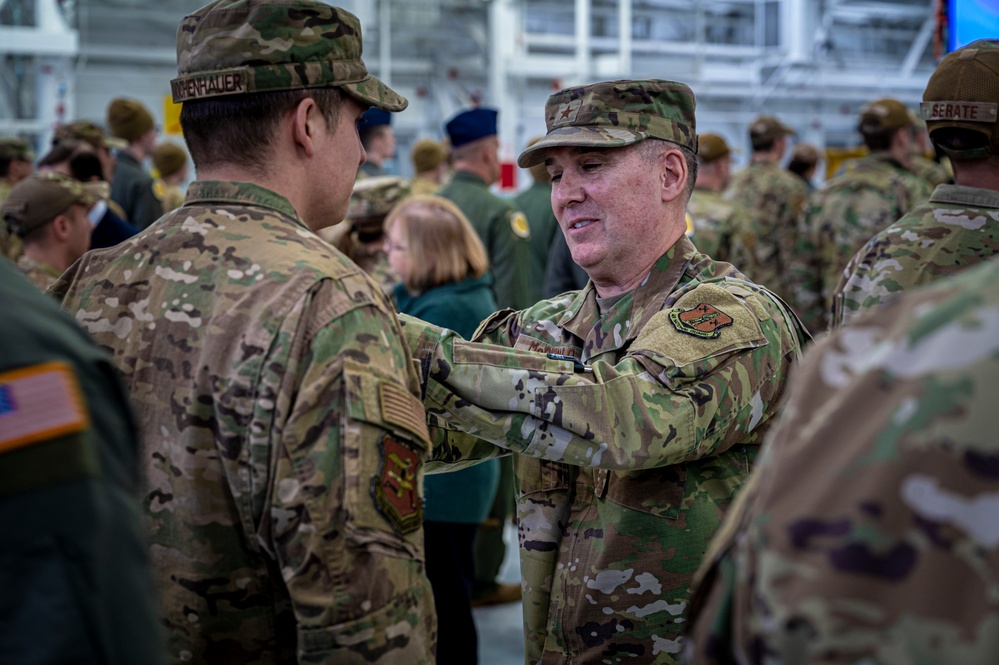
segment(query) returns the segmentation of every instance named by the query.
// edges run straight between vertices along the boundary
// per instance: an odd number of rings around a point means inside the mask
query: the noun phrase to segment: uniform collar
[[[195,181],[189,185],[184,205],[195,205],[204,203],[251,205],[269,208],[295,220],[305,228],[304,222],[299,217],[293,206],[284,196],[253,183],[229,181]]]
[[[934,203],[940,203],[964,205],[976,207],[993,208],[999,209],[999,191],[983,188],[946,184],[941,184],[936,187],[930,199]]]
[[[657,261],[643,282],[635,289],[620,299],[601,316],[597,305],[596,292],[591,281],[577,294],[557,325],[583,340],[583,355],[582,360],[586,361],[597,355],[621,349],[636,337],[654,315],[663,309],[670,295],[676,288],[687,269],[696,250],[692,243],[684,235]]]

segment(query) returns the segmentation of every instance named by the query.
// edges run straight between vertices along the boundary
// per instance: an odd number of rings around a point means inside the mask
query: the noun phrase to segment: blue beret
[[[449,137],[452,147],[458,147],[485,137],[497,135],[497,117],[498,113],[495,109],[483,108],[477,108],[461,112],[452,118],[446,125],[446,131]]]
[[[371,128],[379,126],[390,125],[391,123],[391,114],[388,112],[375,107],[371,107],[361,116],[364,121],[363,128]]]

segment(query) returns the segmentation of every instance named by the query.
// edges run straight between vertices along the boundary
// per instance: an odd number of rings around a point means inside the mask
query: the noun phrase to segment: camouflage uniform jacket
[[[451,200],[460,208],[475,229],[487,252],[491,271],[494,277],[494,292],[498,306],[522,309],[534,304],[531,276],[532,255],[530,227],[524,214],[514,208],[511,203],[492,194],[483,179],[471,173],[458,171],[438,195]]]
[[[956,185],[940,185],[935,190],[929,202],[916,208],[870,240],[850,262],[836,290],[834,301],[833,324],[839,325],[854,317],[862,310],[877,306],[897,293],[921,284],[932,282],[973,265],[999,252],[999,191]]]
[[[147,227],[163,215],[163,205],[156,193],[153,179],[133,156],[123,151],[118,154],[113,180],[111,186],[111,198],[121,206],[125,219],[140,229]]]
[[[473,343],[404,317],[404,331],[425,368],[426,402],[432,426],[469,432],[482,440],[436,429],[435,460],[450,462],[503,452],[485,440],[512,451],[518,482],[518,515],[527,663],[676,663],[689,583],[727,506],[746,478],[761,440],[780,404],[789,367],[798,354],[805,334],[772,297],[725,263],[714,262],[682,237],[657,263],[644,283],[600,314],[592,282],[580,291],[542,302],[524,312],[499,312],[481,325]]]
[[[700,251],[717,260],[727,260],[726,254],[728,250],[731,220],[733,212],[733,204],[725,199],[723,193],[695,187],[687,204],[687,210],[693,223],[694,230],[693,239],[695,244]]]
[[[995,399],[999,386],[999,263],[995,260],[901,299],[895,305],[856,320],[810,350],[794,374],[787,406],[763,449],[759,465],[729,514],[698,575],[692,599],[687,643],[688,662],[698,664],[882,664],[950,663],[992,665],[999,653],[999,544],[995,535],[999,479],[994,462],[999,453]]]
[[[787,300],[792,290],[789,263],[796,249],[796,237],[799,220],[807,199],[808,191],[802,179],[782,169],[775,163],[767,161],[754,162],[735,174],[725,196],[737,208],[727,258],[756,283],[765,286]]]
[[[803,320],[812,332],[824,331],[828,326],[834,291],[849,261],[870,238],[916,206],[912,198],[908,171],[886,153],[876,153],[856,160],[853,168],[832,180],[811,196],[797,236],[797,249],[791,264],[793,278],[793,302]]]
[[[53,288],[67,310],[112,354],[140,415],[144,507],[152,561],[156,570],[171,661],[244,664],[300,663],[431,663],[435,624],[431,591],[424,572],[419,492],[428,433],[417,398],[418,377],[402,342],[400,327],[384,294],[365,274],[307,228],[285,198],[250,183],[193,182],[184,206],[119,246],[87,253]]]
[[[60,271],[52,265],[38,261],[29,257],[25,254],[21,254],[17,260],[17,267],[29,280],[43,292],[48,290],[60,277]]]
[[[927,182],[929,186],[934,188],[941,184],[947,184],[951,182],[952,178],[946,167],[939,163],[920,154],[911,155],[911,171]]]

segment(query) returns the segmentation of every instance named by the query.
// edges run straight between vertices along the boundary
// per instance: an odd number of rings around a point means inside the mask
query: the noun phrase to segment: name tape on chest
[[[926,121],[935,121],[952,120],[967,122],[996,123],[999,118],[999,104],[959,101],[936,101],[932,102],[922,102],[920,106],[921,118]]]
[[[89,419],[73,372],[69,365],[61,362],[53,362],[32,366],[0,374],[0,454],[23,447],[86,429],[89,425]]]

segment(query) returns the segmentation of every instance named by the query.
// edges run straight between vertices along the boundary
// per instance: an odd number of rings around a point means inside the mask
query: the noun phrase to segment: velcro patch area
[[[68,364],[61,362],[51,362],[32,366],[0,374],[0,454],[84,430],[89,427],[89,418],[73,371]]]

